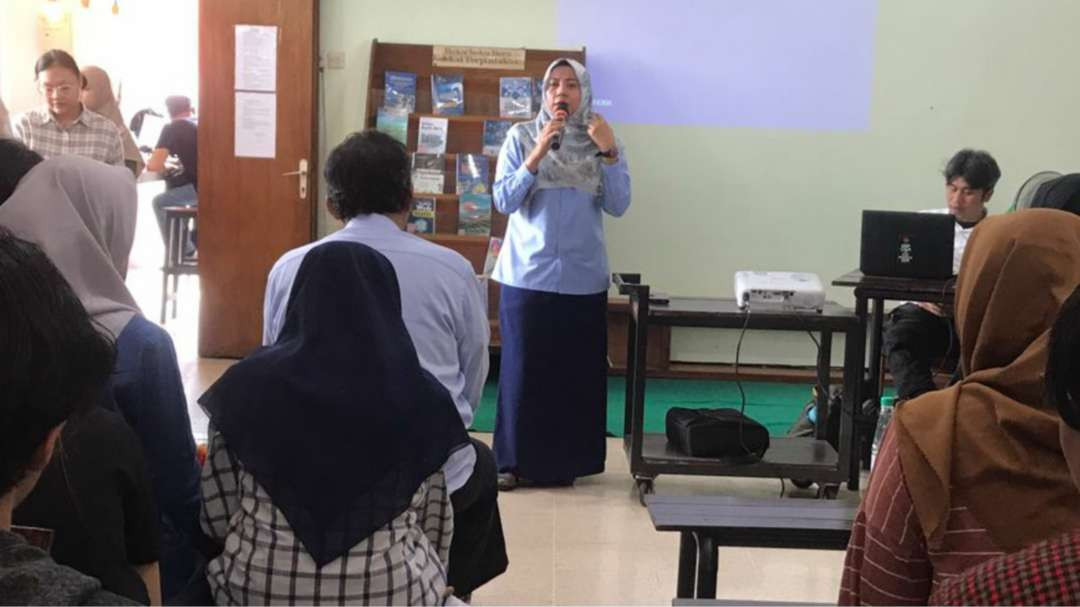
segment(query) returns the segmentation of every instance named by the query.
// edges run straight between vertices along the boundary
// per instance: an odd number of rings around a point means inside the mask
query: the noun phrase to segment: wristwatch
[[[594,155],[598,157],[613,158],[617,158],[617,148],[613,147],[607,151],[599,151]]]

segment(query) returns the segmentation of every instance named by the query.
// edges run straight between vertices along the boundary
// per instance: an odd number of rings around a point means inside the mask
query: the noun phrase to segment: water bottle
[[[882,444],[889,423],[894,413],[895,397],[882,397],[880,401],[880,409],[871,450],[871,469],[873,469],[877,455]]]

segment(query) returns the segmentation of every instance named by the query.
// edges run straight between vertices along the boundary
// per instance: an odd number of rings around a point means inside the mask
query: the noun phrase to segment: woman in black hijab
[[[452,512],[441,467],[451,452],[467,444],[467,435],[448,392],[422,369],[402,319],[397,279],[389,260],[367,246],[333,241],[309,251],[301,266],[290,296],[284,327],[278,341],[233,366],[200,400],[210,416],[210,450],[203,473],[203,529],[224,548],[208,567],[208,578],[217,604],[323,603],[442,604],[447,596],[446,565],[452,530]]]

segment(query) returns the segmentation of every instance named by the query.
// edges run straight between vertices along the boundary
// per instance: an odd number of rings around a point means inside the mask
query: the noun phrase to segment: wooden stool
[[[179,275],[199,275],[197,255],[185,256],[184,249],[193,225],[197,221],[198,207],[178,206],[164,207],[166,226],[165,258],[162,273],[162,294],[160,314],[160,323],[164,325],[166,318],[166,308],[168,301],[172,301],[172,318],[176,319],[178,286]],[[172,277],[172,285],[170,290],[169,281]]]

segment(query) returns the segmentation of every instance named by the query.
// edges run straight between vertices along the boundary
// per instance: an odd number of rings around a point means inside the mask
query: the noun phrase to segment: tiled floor
[[[480,605],[511,604],[669,604],[674,595],[677,560],[677,535],[653,531],[647,512],[637,500],[620,442],[609,438],[606,472],[580,480],[573,487],[554,489],[521,489],[499,495],[511,566],[505,574],[474,593],[473,602]],[[844,556],[842,552],[768,549],[720,549],[718,596],[729,599],[835,603]],[[193,429],[197,439],[205,439],[206,418],[195,402],[199,396],[233,361],[198,358],[196,346],[198,319],[198,283],[195,277],[184,279],[180,292],[180,313],[164,325],[174,337],[190,407]],[[144,184],[133,261],[128,282],[148,317],[156,321],[160,299],[160,238],[149,206],[154,184]],[[718,494],[751,497],[778,497],[781,484],[776,480],[662,477],[655,483],[658,494]],[[811,499],[812,492],[795,490],[788,484],[788,499]],[[843,490],[839,499],[855,501],[858,495]],[[491,434],[476,434],[489,443]]]

